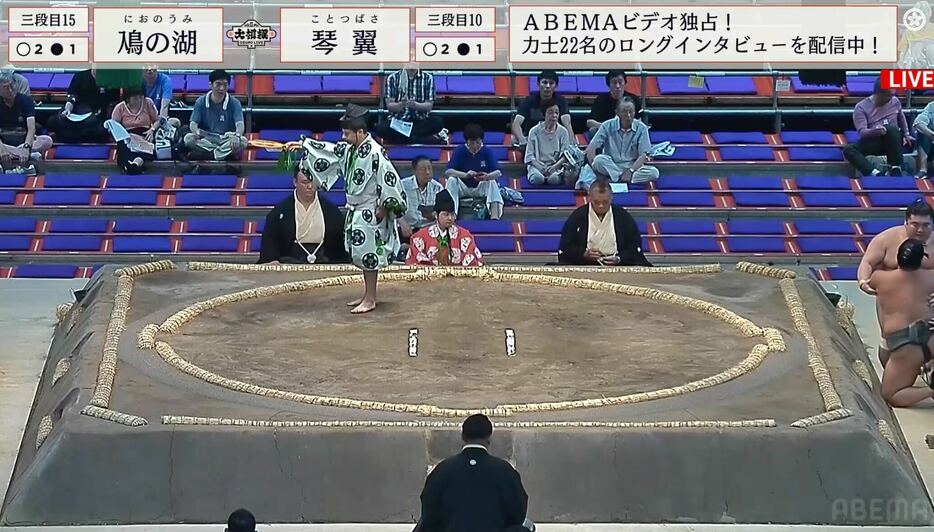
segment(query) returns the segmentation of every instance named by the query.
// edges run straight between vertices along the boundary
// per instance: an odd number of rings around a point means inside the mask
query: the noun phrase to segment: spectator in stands
[[[258,263],[294,264],[319,263],[348,263],[349,259],[344,240],[344,216],[338,208],[321,195],[314,179],[303,171],[301,165],[296,165],[293,171],[294,192],[274,207],[267,215],[261,241],[261,249]]]
[[[416,528],[417,532],[443,532],[510,531],[519,529],[528,522],[526,518],[528,499],[519,474],[507,461],[489,454],[493,426],[489,418],[481,414],[474,414],[467,418],[462,425],[462,439],[464,446],[460,453],[441,462],[428,475],[421,496],[421,520]]]
[[[413,159],[412,164],[414,175],[402,179],[402,186],[406,195],[407,205],[406,215],[399,220],[401,236],[404,242],[408,242],[413,232],[433,223],[436,219],[434,210],[436,195],[443,190],[443,186],[433,178],[433,169],[431,161],[427,156],[419,155]]]
[[[16,92],[14,75],[8,71],[2,71],[0,75],[0,163],[5,173],[36,175],[36,166],[30,161],[34,158],[39,159],[52,145],[52,138],[44,135],[36,136],[37,129],[34,102],[29,96]]]
[[[519,146],[524,147],[527,143],[527,136],[531,129],[544,119],[542,107],[542,101],[553,100],[559,105],[560,122],[572,139],[574,135],[568,105],[563,95],[556,92],[559,81],[557,73],[552,70],[544,70],[538,77],[539,91],[531,94],[523,99],[513,120],[511,128],[513,139]]]
[[[238,509],[230,514],[225,532],[256,532],[256,523],[255,518],[252,513],[245,509]]]
[[[459,212],[461,196],[485,199],[485,206],[490,218],[499,220],[503,213],[504,200],[497,180],[502,174],[493,153],[483,143],[484,133],[482,127],[477,124],[467,124],[464,131],[465,144],[455,149],[448,164],[445,174],[447,178],[446,188],[455,202],[455,215]]]
[[[21,75],[15,72],[15,67],[11,64],[9,64],[0,69],[0,72],[9,72],[13,77],[13,86],[15,92],[31,97],[30,85],[28,79]]]
[[[66,102],[61,112],[52,116],[47,124],[48,129],[56,133],[56,141],[61,142],[89,143],[105,141],[109,133],[103,128],[103,123],[108,116],[111,105],[119,100],[119,90],[109,89],[98,85],[96,78],[96,68],[75,73],[70,83]]]
[[[456,225],[455,204],[449,192],[443,190],[437,194],[433,210],[436,216],[436,221],[416,232],[411,238],[411,245],[408,250],[405,262],[410,266],[458,266],[467,267],[483,265],[482,255],[476,244],[476,240],[469,230]]]
[[[640,98],[636,95],[626,91],[627,78],[624,70],[610,70],[604,79],[610,91],[598,95],[592,105],[586,124],[591,138],[594,136],[602,123],[615,117],[617,104],[621,97],[627,97],[633,101],[636,116],[641,112]]]
[[[197,99],[191,115],[190,132],[184,136],[184,144],[196,157],[212,156],[216,160],[233,160],[238,159],[242,151],[247,145],[247,139],[243,136],[245,128],[243,113],[240,102],[228,93],[230,77],[226,71],[218,69],[211,72],[209,76],[211,90]]]
[[[648,127],[642,122],[634,118],[636,105],[627,98],[621,98],[617,104],[616,117],[603,123],[587,147],[585,154],[589,166],[582,169],[576,188],[587,190],[596,179],[598,174],[609,177],[612,182],[642,183],[658,179],[659,173],[657,168],[645,164],[649,159],[648,153],[652,147]],[[602,149],[602,154],[597,154],[598,149]]]
[[[605,179],[599,179],[590,186],[588,204],[575,209],[564,224],[561,235],[558,254],[558,262],[565,264],[615,266],[652,266],[645,256],[642,249],[642,239],[635,220],[624,208],[612,204],[612,191],[609,181]]]
[[[855,107],[853,113],[853,121],[860,138],[856,143],[847,145],[844,151],[844,157],[863,175],[877,175],[881,172],[867,159],[867,155],[885,155],[889,166],[887,175],[900,176],[902,171],[901,166],[903,161],[902,146],[909,146],[914,139],[910,135],[906,118],[903,112],[901,103],[891,90],[882,89],[881,78],[876,80],[873,94],[859,102]]]
[[[917,146],[916,150],[917,164],[917,169],[916,178],[923,179],[927,178],[929,174],[932,151],[934,151],[934,102],[929,102],[922,111],[914,120],[913,125],[917,133]]]
[[[572,187],[578,178],[580,168],[578,163],[582,158],[576,144],[572,143],[570,134],[558,122],[560,110],[557,102],[553,100],[547,100],[542,103],[544,110],[544,121],[533,127],[528,136],[528,143],[524,160],[527,165],[527,173],[529,182],[533,185],[558,185],[564,183]]]
[[[154,136],[160,125],[159,117],[154,102],[149,98],[144,96],[142,87],[129,87],[124,94],[124,100],[115,107],[112,113],[111,120],[105,123],[105,127],[111,132],[117,145],[117,162],[122,171],[127,174],[141,174],[145,162],[154,160],[155,156]]]
[[[384,142],[396,143],[447,144],[447,133],[444,129],[440,116],[431,113],[436,95],[434,79],[433,75],[418,68],[414,65],[408,65],[403,69],[388,75],[386,82],[386,106],[390,113],[390,122],[381,124],[377,132]],[[399,130],[409,130],[407,135]]]
[[[160,117],[168,119],[169,115],[169,109],[173,94],[173,84],[171,78],[166,74],[158,71],[158,65],[146,65],[143,70],[143,89],[146,97],[153,101]]]

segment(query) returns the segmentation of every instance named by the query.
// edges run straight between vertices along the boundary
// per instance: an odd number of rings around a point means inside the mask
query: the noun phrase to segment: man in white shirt
[[[612,182],[643,183],[658,179],[659,173],[658,168],[644,164],[649,160],[648,154],[652,147],[648,127],[639,120],[635,119],[635,107],[632,101],[622,97],[617,105],[617,117],[607,121],[602,124],[588,146],[585,153],[589,165],[582,170],[577,185],[579,189],[588,190],[591,184],[597,179],[597,175],[607,176]],[[602,154],[596,154],[602,148]]]
[[[402,179],[401,184],[406,195],[407,205],[407,210],[403,218],[399,219],[400,232],[404,242],[408,241],[412,233],[430,224],[436,220],[434,209],[436,195],[443,190],[443,186],[437,181],[433,179],[433,169],[431,160],[426,155],[419,155],[412,160],[413,175]]]

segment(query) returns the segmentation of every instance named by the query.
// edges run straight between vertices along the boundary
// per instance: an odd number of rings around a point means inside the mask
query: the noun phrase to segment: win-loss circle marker
[[[470,46],[466,43],[460,43],[457,48],[459,55],[464,56],[468,55],[470,51]]]

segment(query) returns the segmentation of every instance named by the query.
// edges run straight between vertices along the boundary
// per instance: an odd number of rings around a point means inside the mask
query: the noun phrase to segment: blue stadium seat
[[[107,161],[110,157],[110,147],[106,145],[71,145],[63,144],[55,146],[54,157],[57,160],[67,159],[86,160],[102,160]]]
[[[190,218],[187,223],[187,233],[211,233],[240,234],[244,232],[244,222],[242,219],[230,218]]]
[[[716,228],[714,220],[700,219],[667,219],[658,222],[659,231],[663,235],[680,235],[691,234],[716,235]]]
[[[576,94],[599,94],[604,93],[608,90],[604,76],[576,76],[576,83],[577,85]],[[562,80],[562,86],[564,83]]]
[[[457,223],[475,235],[480,234],[513,234],[513,225],[511,221],[507,220],[486,220],[467,219]]]
[[[113,251],[116,253],[139,253],[143,252],[158,253],[168,253],[172,252],[172,246],[170,238],[166,236],[117,236],[113,238]]]
[[[647,192],[636,190],[630,190],[629,192],[620,194],[613,194],[612,204],[626,207],[646,207],[648,204]]]
[[[783,190],[782,178],[777,176],[750,176],[740,175],[738,176],[727,176],[728,187],[732,190]]]
[[[162,189],[164,176],[153,174],[127,175],[119,174],[114,174],[107,177],[106,188],[133,188]]]
[[[36,228],[36,219],[32,218],[12,217],[0,217],[0,233],[30,232],[34,232]]]
[[[229,206],[231,203],[231,192],[222,190],[188,190],[186,191],[179,191],[175,193],[175,206]]]
[[[873,207],[895,207],[904,208],[913,202],[919,197],[924,197],[920,192],[913,193],[911,192],[868,192],[869,203]]]
[[[851,222],[845,220],[825,219],[797,219],[794,223],[798,233],[803,235],[818,234],[830,234],[853,235],[854,231]]]
[[[709,191],[711,187],[708,176],[686,175],[674,175],[662,174],[656,182],[656,187],[661,190],[670,189],[684,189]]]
[[[172,220],[163,218],[153,217],[141,217],[137,218],[120,218],[115,220],[113,231],[115,233],[167,233],[171,230]]]
[[[74,75],[73,73],[55,73],[49,83],[48,88],[53,91],[64,91],[68,89]]]
[[[559,234],[562,230],[566,220],[556,219],[539,219],[537,220],[527,220],[525,223],[525,230],[527,234]]]
[[[324,197],[329,201],[335,205],[339,207],[343,207],[346,203],[346,192],[338,190],[332,190],[323,193]]]
[[[847,131],[844,133],[847,143],[854,143],[858,142],[859,138],[859,136],[858,132],[854,131]]]
[[[866,220],[859,223],[860,226],[864,234],[872,236],[880,233],[885,230],[895,226],[902,225],[904,220],[902,219],[874,219],[870,220]]]
[[[438,78],[442,76],[436,76],[436,94],[459,94],[482,95],[490,95],[495,94],[495,85],[493,76],[465,76],[450,77],[441,81],[441,89],[438,88]]]
[[[860,203],[851,191],[816,191],[814,192],[801,192],[800,196],[806,207],[859,207]]]
[[[795,181],[797,188],[803,190],[807,189],[820,190],[836,190],[851,191],[851,178],[844,176],[808,175],[799,175],[795,177]]]
[[[525,206],[532,207],[570,207],[575,205],[575,196],[573,191],[567,190],[553,190],[544,189],[536,190],[524,191]],[[620,196],[622,195],[615,195],[614,200]]]
[[[332,75],[322,76],[322,92],[332,94],[370,94],[373,81],[373,76],[349,75]]]
[[[183,236],[181,240],[180,250],[184,252],[237,252],[239,245],[239,238],[231,236]]]
[[[715,207],[714,198],[712,192],[678,192],[662,191],[658,193],[659,205],[666,207],[676,207],[680,206],[691,207]]]
[[[769,144],[765,136],[762,132],[714,132],[710,134],[714,140],[718,145],[729,144]]]
[[[18,278],[74,278],[77,272],[77,267],[73,265],[61,264],[29,264],[19,266],[15,268],[13,277]]]
[[[821,237],[800,237],[797,239],[798,245],[802,253],[856,253],[858,250],[852,237],[831,237],[823,236]]]
[[[721,251],[718,243],[714,237],[705,237],[692,236],[688,237],[662,237],[660,238],[663,249],[665,253],[720,253]]]
[[[99,236],[73,235],[48,235],[43,238],[42,247],[42,251],[72,251],[95,252],[100,251],[103,238]]]
[[[416,146],[390,146],[388,150],[390,160],[395,161],[410,161],[420,154],[428,157],[433,161],[439,161],[442,152],[442,148],[435,148]]]
[[[246,189],[275,189],[292,190],[294,185],[292,176],[287,174],[258,174],[248,176],[246,183]]]
[[[250,238],[250,251],[256,253],[260,251],[262,246],[261,242],[261,238],[262,237],[259,236]]]
[[[505,133],[501,132],[484,132],[484,144],[497,145],[502,145],[505,141]],[[464,144],[465,140],[463,131],[452,132],[450,140],[451,144],[457,145]]]
[[[733,235],[785,235],[784,221],[777,219],[769,219],[747,218],[745,219],[732,219],[727,222],[727,228],[729,233]]]
[[[839,93],[843,90],[840,87],[827,85],[812,85],[803,83],[798,76],[792,76],[791,81],[792,87],[796,93]]]
[[[689,84],[689,76],[658,76],[656,78],[659,90],[659,94],[663,96],[674,95],[708,94],[706,84],[702,87],[691,87]]]
[[[757,91],[755,83],[751,77],[745,76],[725,76],[721,77],[715,76],[707,76],[705,81],[709,95],[756,95]]]
[[[698,131],[666,131],[650,130],[650,138],[653,143],[658,143],[666,141],[676,144],[702,144],[703,142],[702,134]]]
[[[849,96],[870,96],[874,91],[875,77],[871,76],[853,76],[847,78],[846,88]]]
[[[342,131],[338,130],[337,131],[332,130],[328,131],[324,131],[321,135],[321,140],[334,143],[338,142],[342,140]]]
[[[867,190],[892,191],[897,190],[917,191],[916,181],[912,178],[884,176],[878,176],[867,176],[861,177],[859,181],[862,189]]]
[[[528,236],[522,238],[522,247],[525,252],[548,253],[557,253],[560,245],[560,236],[540,235],[537,236]]]
[[[258,234],[262,233],[265,227],[265,222],[266,222],[265,218],[255,220],[253,232]]]
[[[104,189],[99,200],[101,205],[150,206],[156,206],[158,198],[158,192],[149,190],[124,190]]]
[[[789,207],[788,197],[782,192],[758,192],[738,191],[732,193],[735,202],[738,207]]]
[[[188,188],[223,189],[230,189],[236,187],[238,177],[235,175],[211,175],[187,174],[182,176],[181,188]]]
[[[91,196],[91,191],[87,190],[37,190],[34,194],[33,205],[58,205],[62,206],[71,205],[79,205],[86,206],[90,204]]]
[[[832,280],[856,280],[857,276],[857,268],[851,267],[831,267],[827,269],[829,273]]]
[[[28,176],[22,174],[6,174],[0,173],[0,187],[9,188],[24,188]]]
[[[273,91],[277,94],[305,94],[320,93],[322,90],[322,76],[318,75],[275,75],[273,78]],[[259,137],[264,139],[267,137]]]
[[[282,190],[284,191],[250,191],[245,194],[246,206],[274,206],[286,198],[292,192]]]
[[[504,162],[509,160],[509,148],[502,146],[487,146],[496,161]]]
[[[97,174],[83,174],[62,173],[58,174],[46,174],[44,178],[44,188],[97,188],[100,186],[101,176]]]
[[[783,253],[786,251],[784,238],[780,237],[740,236],[732,236],[727,239],[728,247],[731,253]]]
[[[50,227],[50,233],[83,233],[96,234],[105,233],[109,222],[107,219],[91,218],[64,218],[52,220]]]
[[[781,139],[784,144],[834,144],[833,132],[825,131],[783,131],[780,135]]]
[[[513,236],[481,236],[476,236],[476,244],[482,253],[501,252],[515,252],[515,240]]]
[[[673,161],[707,161],[707,151],[704,147],[696,146],[683,147],[677,147],[674,154],[669,159]]]
[[[831,161],[844,161],[841,147],[792,147],[787,149],[790,161],[820,161],[824,162]]]
[[[31,91],[47,91],[52,80],[54,74],[42,73],[22,73],[28,82]]]
[[[0,251],[29,251],[32,240],[32,236],[20,235],[0,235]]]
[[[719,148],[720,156],[723,161],[775,161],[774,152],[771,147],[765,146],[752,146],[744,147],[727,146]]]

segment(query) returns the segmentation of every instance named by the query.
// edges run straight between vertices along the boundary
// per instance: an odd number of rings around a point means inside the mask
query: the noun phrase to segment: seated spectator
[[[931,155],[934,150],[934,101],[926,105],[922,111],[914,120],[913,126],[916,131],[917,137],[916,158],[917,156],[917,169],[916,178],[923,179],[927,178],[930,172]]]
[[[197,99],[191,115],[190,132],[184,136],[184,145],[197,157],[201,158],[213,156],[214,160],[236,160],[247,145],[247,140],[243,135],[245,127],[243,113],[240,102],[228,93],[230,77],[225,70],[213,70],[209,76],[211,90]]]
[[[617,103],[621,97],[627,97],[633,101],[636,117],[641,112],[640,97],[625,90],[627,78],[623,70],[610,70],[604,79],[610,91],[598,95],[592,105],[586,124],[591,138],[595,135],[601,124],[615,117]]]
[[[645,164],[649,159],[648,153],[651,149],[651,144],[648,127],[640,120],[634,119],[635,109],[633,102],[626,98],[622,98],[617,105],[617,117],[603,123],[587,147],[585,156],[590,165],[582,169],[576,188],[587,190],[598,174],[606,176],[613,182],[642,183],[658,179],[659,173],[657,168]],[[597,149],[602,149],[602,153],[597,156]]]
[[[173,94],[173,84],[171,78],[166,74],[158,71],[158,65],[146,65],[143,71],[143,89],[145,96],[153,101],[160,117],[168,119],[169,115],[169,109]]]
[[[418,68],[414,65],[409,65],[403,69],[390,74],[386,80],[386,106],[389,111],[390,122],[383,123],[377,129],[377,134],[387,143],[407,144],[411,143],[430,144],[447,144],[447,132],[443,130],[443,124],[440,116],[431,113],[436,95],[434,79],[433,75]],[[411,128],[408,135],[393,128],[394,123],[401,129]]]
[[[52,116],[47,123],[48,130],[56,132],[56,141],[67,143],[85,143],[102,142],[107,139],[108,133],[103,127],[103,123],[109,114],[110,106],[119,99],[119,91],[99,86],[96,79],[96,68],[75,73],[70,83],[66,102],[61,112]]]
[[[414,175],[402,179],[401,184],[406,195],[407,211],[403,218],[399,219],[401,238],[407,243],[413,232],[431,224],[436,220],[434,209],[436,195],[443,190],[443,186],[433,178],[433,169],[431,161],[427,156],[421,155],[413,159],[412,164]]]
[[[411,238],[411,243],[405,261],[408,266],[483,266],[483,260],[473,235],[466,229],[456,225],[455,203],[448,191],[442,191],[437,194],[433,210],[436,215],[435,222],[417,231]]]
[[[557,260],[564,264],[616,266],[652,266],[643,254],[641,237],[635,220],[624,208],[612,204],[612,191],[609,181],[605,179],[599,179],[590,186],[588,204],[575,209],[568,218],[562,229]]]
[[[230,514],[225,531],[228,532],[256,532],[256,523],[255,518],[252,513],[244,509],[238,509]]]
[[[485,199],[485,213],[481,212],[480,218],[485,218],[487,212],[492,219],[500,219],[503,213],[504,200],[497,180],[502,174],[493,153],[483,145],[484,131],[478,124],[468,124],[464,129],[465,145],[456,148],[452,154],[445,174],[447,178],[446,189],[455,201],[455,215],[459,212],[461,196]]]
[[[879,169],[875,169],[866,155],[885,155],[889,168],[886,175],[897,176],[901,175],[901,166],[903,162],[902,146],[909,146],[914,139],[910,135],[906,118],[903,112],[901,103],[891,90],[882,89],[881,78],[876,80],[873,94],[859,102],[855,107],[853,113],[853,121],[860,138],[856,143],[847,145],[843,152],[846,159],[863,175],[877,175],[881,173]]]
[[[561,125],[567,130],[572,139],[574,135],[569,110],[565,97],[556,92],[559,80],[558,75],[552,70],[544,70],[538,77],[539,92],[535,92],[524,98],[519,107],[512,123],[511,130],[513,140],[523,147],[527,144],[527,136],[531,129],[544,119],[542,107],[542,101],[553,100],[559,105],[560,121]]]
[[[578,178],[580,168],[579,163],[582,159],[580,152],[576,145],[572,143],[570,135],[565,128],[559,126],[559,105],[553,100],[548,100],[543,103],[545,120],[533,127],[528,136],[528,143],[524,160],[527,165],[527,173],[529,182],[533,185],[558,185],[564,183],[572,187]]]
[[[303,171],[301,165],[296,165],[293,170],[294,192],[274,207],[267,215],[261,241],[261,249],[258,263],[293,264],[322,263],[349,263],[349,258],[345,246],[344,217],[340,210],[319,193],[315,180]]]
[[[28,79],[21,75],[15,72],[14,65],[8,64],[0,70],[0,72],[9,72],[13,77],[13,86],[16,93],[22,94],[31,97],[30,85]]]
[[[111,120],[105,123],[105,127],[110,130],[117,145],[117,162],[122,171],[127,174],[141,174],[145,162],[155,160],[155,133],[161,125],[153,100],[143,96],[143,91],[141,87],[132,87],[125,90],[125,99],[115,107],[111,116]]]
[[[16,92],[13,74],[4,70],[0,75],[0,163],[5,173],[36,175],[36,166],[30,161],[34,158],[39,160],[52,145],[52,138],[44,135],[36,136],[35,105],[31,97]]]

